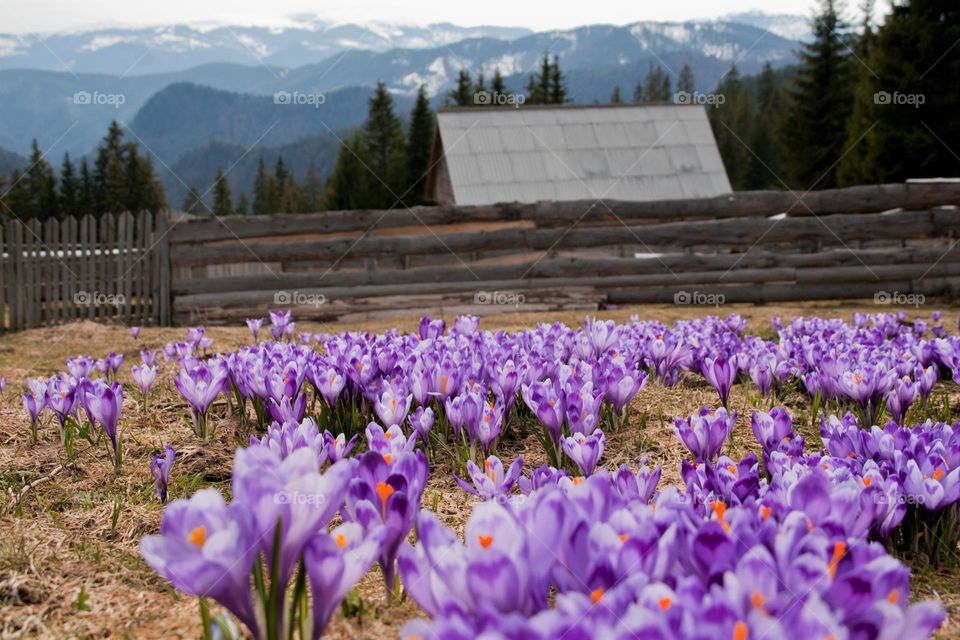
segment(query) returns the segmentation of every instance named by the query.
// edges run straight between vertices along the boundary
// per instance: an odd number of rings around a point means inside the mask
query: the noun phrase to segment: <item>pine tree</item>
[[[26,215],[22,216],[45,220],[51,218],[59,217],[59,200],[57,194],[57,182],[53,171],[40,149],[35,139],[32,145],[32,152],[28,161],[25,179],[26,187],[29,194],[29,203]]]
[[[400,120],[393,112],[393,100],[384,83],[379,82],[374,95],[368,102],[368,115],[362,129],[363,145],[363,158],[367,171],[371,174],[366,191],[369,200],[364,207],[386,209],[392,207],[405,190],[404,186],[407,176],[404,132]]]
[[[307,170],[302,190],[303,198],[303,205],[306,212],[319,212],[323,210],[323,184],[318,175],[315,165],[311,162]]]
[[[559,66],[559,57],[555,55],[553,61],[550,71],[550,82],[549,103],[554,104],[564,104],[567,100],[567,90],[563,76]]]
[[[868,134],[869,151],[867,175],[871,181],[890,182],[917,177],[954,176],[960,174],[960,163],[955,155],[960,151],[960,88],[957,82],[960,72],[960,56],[956,47],[960,37],[960,4],[951,0],[906,0],[893,4],[891,12],[878,29],[868,64],[878,77],[874,79],[874,90],[878,93],[870,113],[877,125]]]
[[[663,102],[670,101],[672,97],[670,79],[666,72],[658,65],[651,64],[644,81],[637,85],[634,95],[634,102],[646,103]]]
[[[407,182],[408,196],[404,199],[410,204],[420,204],[424,202],[426,178],[432,151],[435,124],[434,119],[424,85],[420,85],[416,102],[410,116],[409,132],[407,144]]]
[[[273,197],[271,191],[271,182],[272,176],[268,176],[266,172],[264,158],[260,156],[257,167],[257,171],[254,183],[252,213],[258,215],[272,213],[270,208]]]
[[[117,122],[113,120],[98,150],[94,171],[95,194],[94,198],[95,214],[99,216],[105,213],[119,213],[126,209],[127,203],[127,186],[126,164],[124,160],[124,146],[122,140],[123,135],[121,127]]]
[[[300,213],[304,212],[304,206],[302,190],[292,174],[287,174],[280,191],[280,197],[278,207],[278,211],[282,213]]]
[[[813,24],[814,40],[803,45],[795,77],[788,91],[788,118],[784,132],[786,137],[788,181],[792,187],[807,189],[815,188],[822,189],[837,186],[837,165],[845,152],[846,126],[851,112],[853,71],[847,46],[844,40],[846,26],[838,14],[834,0],[821,0],[821,9]]]
[[[542,58],[540,68],[540,72],[537,78],[537,88],[538,104],[548,104],[550,100],[551,90],[551,78],[552,66],[547,52],[545,51]]]
[[[76,174],[74,165],[70,158],[69,153],[65,153],[60,174],[59,203],[61,214],[67,216],[76,216],[80,214],[79,208],[80,190]]]
[[[846,153],[842,158],[837,169],[837,183],[842,186],[863,184],[873,180],[869,165],[873,138],[868,134],[873,126],[874,80],[873,71],[868,65],[874,46],[875,36],[872,24],[873,0],[867,0],[863,8],[862,32],[854,48],[854,52],[857,61],[864,61],[864,64],[855,64],[857,78],[853,93],[853,103],[850,116],[846,125]]]
[[[204,201],[201,193],[198,187],[191,185],[185,198],[182,205],[182,209],[186,213],[194,215],[200,215],[209,210]]]
[[[623,102],[621,92],[620,86],[616,85],[611,95],[610,103],[615,104],[620,104]]]
[[[688,64],[684,64],[677,79],[677,92],[679,93],[684,92],[692,95],[695,91],[695,83],[692,71]]]
[[[361,163],[360,156],[363,152],[363,139],[360,131],[356,131],[350,138],[344,141],[343,146],[339,151],[333,172],[327,181],[324,208],[328,210],[345,210],[361,208],[361,203],[364,197],[367,171]]]
[[[4,213],[12,215],[22,220],[29,218],[32,211],[31,195],[27,183],[26,176],[19,170],[15,168],[10,177],[10,184],[2,195],[4,205],[3,209]]]
[[[249,215],[249,205],[247,196],[246,192],[241,192],[237,202],[236,209],[236,214],[244,216]]]
[[[736,190],[745,189],[751,171],[752,155],[749,144],[752,135],[751,128],[754,117],[753,98],[740,76],[735,64],[717,87],[716,93],[725,97],[724,103],[708,111],[717,145],[732,187]]]
[[[222,167],[218,167],[213,188],[213,208],[212,213],[216,216],[225,216],[233,214],[234,210],[232,200],[229,183],[225,177]]]
[[[491,83],[491,93],[501,95],[506,94],[506,89],[505,82],[498,68],[495,68],[493,77]]]
[[[744,188],[749,189],[782,189],[783,185],[780,177],[782,173],[778,131],[783,125],[781,87],[771,66],[768,61],[757,78],[756,117],[751,117],[751,121],[748,145],[753,152],[748,159],[749,163]]]
[[[474,104],[473,86],[471,80],[469,72],[461,70],[458,75],[456,87],[447,94],[448,101],[457,106],[470,106]]]
[[[82,158],[80,168],[80,179],[79,186],[78,203],[77,207],[78,211],[77,215],[89,215],[94,213],[95,199],[95,188],[94,179],[91,173],[87,159]]]

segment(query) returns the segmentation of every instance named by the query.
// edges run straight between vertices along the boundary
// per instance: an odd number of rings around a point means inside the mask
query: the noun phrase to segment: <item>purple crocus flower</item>
[[[729,359],[721,357],[712,358],[708,357],[703,360],[701,372],[711,386],[717,390],[721,404],[726,408],[730,391],[737,377],[739,371],[733,359]]]
[[[485,456],[489,455],[492,446],[502,431],[504,410],[502,404],[498,401],[484,403],[480,417],[473,425],[470,436],[480,443]]]
[[[311,367],[308,371],[311,381],[330,407],[334,407],[338,398],[346,383],[344,376],[334,367],[328,367],[322,370],[317,367]]]
[[[96,361],[88,355],[81,355],[69,358],[66,363],[67,368],[71,376],[78,379],[90,377],[96,367]]]
[[[147,365],[139,366],[134,365],[131,369],[132,376],[137,386],[140,391],[144,401],[144,408],[146,408],[146,401],[152,387],[155,382],[158,372],[156,366],[149,366]]]
[[[647,373],[640,371],[633,371],[629,373],[621,369],[609,380],[606,389],[606,397],[611,403],[618,414],[622,412],[625,408],[642,388],[646,385],[647,379]]]
[[[24,408],[30,418],[31,424],[31,441],[37,443],[37,425],[40,414],[44,406],[42,402],[38,402],[36,398],[30,391],[23,393],[22,400]]]
[[[533,382],[529,385],[522,385],[521,391],[524,401],[537,418],[546,428],[553,442],[559,443],[564,416],[563,409],[563,398],[555,383],[548,378],[544,381]]]
[[[698,414],[693,414],[686,419],[676,418],[674,431],[698,462],[710,462],[718,455],[725,441],[732,431],[736,418],[736,411],[729,415],[724,407],[712,412],[709,408],[703,407]]]
[[[655,469],[644,467],[633,469],[625,465],[621,465],[613,479],[615,487],[620,494],[628,499],[635,499],[644,504],[648,504],[654,495],[662,473],[662,467],[658,465]]]
[[[44,395],[45,405],[51,409],[58,421],[60,427],[61,443],[66,441],[66,422],[68,417],[76,411],[76,401],[77,387],[74,381],[60,376],[49,379]]]
[[[374,408],[381,421],[388,427],[401,424],[409,411],[412,400],[412,395],[404,395],[401,390],[388,383],[374,404]]]
[[[311,538],[304,549],[304,564],[312,596],[312,639],[317,640],[321,636],[331,617],[348,591],[356,585],[375,561],[383,544],[386,530],[383,526],[366,532],[362,526],[354,522],[345,522],[330,532],[321,532]]]
[[[173,382],[180,393],[192,407],[195,420],[195,428],[197,435],[203,439],[207,437],[206,424],[206,415],[209,407],[217,396],[225,389],[228,381],[227,370],[221,366],[211,366],[207,364],[201,364],[189,369],[181,369]]]
[[[488,500],[508,495],[522,472],[523,462],[522,457],[517,457],[505,474],[504,467],[500,459],[495,456],[490,456],[485,459],[483,470],[471,460],[467,460],[467,470],[472,482],[472,486],[454,474],[454,479],[459,486],[470,494],[478,496],[485,500]]]
[[[175,451],[170,445],[164,445],[163,453],[155,455],[151,461],[151,471],[154,478],[154,485],[160,499],[163,504],[167,504],[168,494],[168,484],[169,476],[175,457]]]
[[[278,341],[290,333],[292,333],[291,328],[292,311],[289,310],[285,311],[269,312],[270,323],[270,332],[274,339]]]
[[[422,340],[432,339],[436,339],[442,336],[446,327],[445,321],[441,319],[435,320],[429,317],[422,317],[419,326],[419,335]]]
[[[589,437],[581,433],[576,433],[569,437],[563,439],[562,444],[563,450],[569,458],[575,462],[585,477],[591,475],[604,450],[605,438],[602,430],[596,429]]]
[[[892,388],[885,394],[886,402],[886,407],[890,411],[892,419],[899,424],[901,424],[910,406],[915,400],[918,394],[919,385],[908,376],[904,376],[894,381]]]
[[[334,437],[328,430],[323,433],[324,443],[328,459],[332,462],[336,462],[347,458],[354,447],[360,434],[356,434],[348,441],[346,440],[345,434],[341,433]]]
[[[235,504],[228,508],[219,492],[214,489],[203,489],[194,494],[189,500],[176,500],[164,508],[159,534],[142,537],[140,544],[141,555],[155,571],[166,578],[177,590],[190,595],[213,599],[222,605],[247,626],[256,640],[262,637],[251,594],[250,575],[257,552],[257,535],[252,514],[246,507]]]
[[[434,424],[435,418],[432,408],[420,406],[408,417],[408,421],[419,438],[425,443],[429,443],[429,434]]]
[[[308,541],[315,532],[325,526],[342,504],[354,467],[351,460],[344,460],[334,464],[321,474],[316,454],[311,448],[298,449],[282,460],[271,448],[263,446],[237,450],[233,466],[232,489],[235,502],[249,506],[255,520],[256,537],[274,575],[279,576],[280,584],[286,584]],[[280,563],[279,567],[273,567],[275,535],[280,526],[280,549],[275,553]]]
[[[252,335],[253,342],[257,342],[259,333],[262,327],[263,323],[263,318],[247,318],[246,323]]]
[[[141,330],[141,327],[136,325],[130,327],[130,333],[131,337],[135,340],[139,338]]]
[[[115,468],[119,469],[122,458],[122,446],[117,429],[123,401],[123,391],[122,386],[118,381],[114,381],[110,386],[100,380],[97,384],[92,385],[92,389],[85,391],[85,406],[90,414],[91,420],[99,424],[107,435],[111,443]]]
[[[751,424],[754,435],[766,453],[775,450],[782,441],[793,433],[791,416],[783,408],[775,407],[768,413],[756,411],[752,413]]]

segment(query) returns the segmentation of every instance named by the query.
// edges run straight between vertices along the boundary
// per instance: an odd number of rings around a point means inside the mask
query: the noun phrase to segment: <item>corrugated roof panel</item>
[[[697,175],[702,173],[696,146],[675,146],[667,149],[671,165],[677,174]]]
[[[509,158],[513,179],[521,182],[536,181],[549,181],[549,176],[545,166],[545,160],[542,154],[534,152],[525,152],[523,153],[510,154]]]
[[[566,145],[562,126],[555,124],[553,125],[527,125],[527,132],[536,142],[535,148],[539,150],[545,149],[556,150],[562,150]]]
[[[657,133],[657,146],[670,146],[684,144],[689,144],[685,128],[681,122],[676,120],[661,120],[654,123]]]
[[[567,144],[567,149],[590,149],[594,150],[601,148],[599,144],[592,124],[588,123],[582,123],[578,124],[571,124],[563,126],[563,134]]]
[[[725,168],[717,147],[713,145],[698,144],[696,148],[702,171],[707,173],[720,172],[725,172]]]
[[[498,128],[492,127],[482,127],[476,126],[466,131],[466,139],[469,143],[472,153],[502,153],[504,150]]]
[[[597,197],[642,200],[689,197],[693,194],[704,197],[731,192],[703,106],[649,105],[625,105],[618,107],[595,106],[535,107],[515,109],[462,109],[440,112],[438,119],[456,201],[477,204],[548,199],[567,200],[586,200]]]
[[[709,141],[713,140],[713,134],[709,122],[705,117],[700,119],[683,121],[682,125],[686,132],[688,139],[695,144],[705,144]]]
[[[606,149],[631,147],[631,143],[627,133],[627,126],[618,122],[611,123],[607,122],[602,122],[594,124],[594,132],[599,146]]]

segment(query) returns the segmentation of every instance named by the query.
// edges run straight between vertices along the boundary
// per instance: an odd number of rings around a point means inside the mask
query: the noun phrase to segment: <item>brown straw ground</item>
[[[138,539],[158,530],[162,509],[153,491],[149,460],[166,443],[178,451],[170,486],[171,499],[188,496],[201,487],[216,486],[229,497],[230,467],[234,449],[245,444],[250,435],[222,398],[214,407],[215,436],[203,444],[191,432],[185,405],[172,384],[173,367],[164,363],[145,413],[129,373],[142,347],[154,349],[185,336],[184,328],[144,328],[139,342],[130,337],[127,327],[82,322],[0,336],[0,376],[6,376],[9,386],[0,399],[0,638],[198,638],[200,633],[197,599],[177,594],[139,558]],[[67,461],[51,416],[47,415],[40,429],[40,443],[30,444],[27,416],[19,400],[27,378],[62,371],[66,358],[83,352],[100,358],[111,350],[127,354],[120,374],[126,391],[120,429],[125,443],[123,470],[114,476],[104,440],[94,447],[79,446],[74,460]],[[684,452],[672,430],[674,418],[717,403],[715,392],[699,376],[685,375],[673,389],[652,382],[634,399],[627,420],[616,433],[608,433],[603,465],[612,469],[622,463],[664,465],[661,486],[680,483],[679,468]],[[848,318],[853,311],[876,312],[892,309],[864,304],[810,303],[766,306],[728,305],[718,308],[665,305],[625,308],[597,313],[599,318],[626,321],[633,315],[666,322],[712,314],[739,313],[748,320],[748,331],[770,338],[774,335],[769,318],[805,314]],[[348,618],[338,611],[324,636],[331,638],[395,638],[406,621],[423,613],[407,598],[387,603],[379,570],[373,569],[361,581]],[[914,594],[917,599],[940,599],[951,615],[937,637],[960,638],[960,567],[934,569],[915,559],[908,559],[914,571]],[[451,482],[452,463],[442,460],[433,465],[422,503],[460,533],[475,500]],[[770,407],[749,384],[736,386],[730,399],[731,407],[739,412],[730,457],[742,456],[755,446],[748,421],[752,409]],[[513,313],[483,319],[481,328],[514,330],[559,320],[575,327],[583,321],[583,313],[537,314]],[[506,464],[522,453],[527,471],[547,461],[534,436],[506,439],[498,453]],[[250,341],[246,327],[210,327],[207,334],[215,340],[213,351],[224,352]],[[396,321],[347,326],[306,324],[299,328],[308,331],[384,330],[394,326],[407,331],[416,330],[417,317]],[[807,404],[794,395],[785,400],[811,449],[820,446]],[[952,384],[935,392],[948,399],[952,417],[960,396]],[[959,307],[942,306],[951,330]]]

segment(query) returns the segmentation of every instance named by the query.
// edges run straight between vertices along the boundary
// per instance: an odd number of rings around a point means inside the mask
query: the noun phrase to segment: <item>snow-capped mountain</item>
[[[733,13],[723,16],[720,20],[751,25],[790,40],[805,42],[811,39],[812,35],[811,20],[810,16],[803,16],[788,14],[771,14],[760,11],[749,11],[747,12]]]
[[[471,38],[514,39],[531,33],[529,29],[505,27],[463,27],[446,23],[417,26],[381,24],[332,24],[317,20],[302,19],[287,27],[215,26],[207,25],[175,25],[139,28],[108,28],[66,33],[13,35],[0,33],[0,69],[24,68],[81,73],[100,73],[116,75],[138,75],[173,72],[208,63],[226,63],[294,67],[317,62],[345,51],[358,50],[380,52],[396,48],[413,49],[443,46]]]

